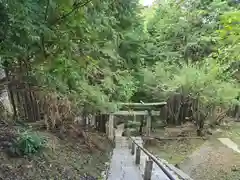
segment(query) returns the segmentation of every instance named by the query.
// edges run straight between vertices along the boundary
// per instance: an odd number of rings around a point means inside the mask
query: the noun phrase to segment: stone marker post
[[[146,160],[144,175],[144,180],[151,180],[152,171],[153,165],[153,161],[150,159]]]
[[[136,150],[136,158],[135,162],[138,166],[140,164],[141,150],[139,146],[138,146]]]

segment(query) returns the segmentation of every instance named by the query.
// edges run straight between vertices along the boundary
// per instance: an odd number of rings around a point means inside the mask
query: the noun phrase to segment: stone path
[[[134,157],[130,154],[130,150],[128,148],[128,143],[126,137],[122,137],[122,138],[115,137],[116,146],[114,150],[113,149],[113,153],[112,157],[109,171],[108,180],[140,180],[142,179],[140,173],[140,172],[137,167],[134,163]]]
[[[116,145],[114,150],[113,153],[110,166],[107,180],[142,180],[143,178],[145,163],[148,157],[144,154],[146,153],[141,152],[140,165],[136,165],[135,162],[135,155],[131,155],[130,151],[128,147],[128,141],[126,137],[122,137],[122,135],[123,127],[120,126],[115,132],[115,141]],[[161,169],[162,168],[158,167],[154,162],[153,164],[153,168],[151,180],[169,180],[169,179]],[[143,144],[141,137],[135,137],[135,141],[142,146]],[[174,174],[175,179],[177,180],[179,179],[176,174],[175,176]]]
[[[108,177],[107,179],[110,180],[141,180],[142,178],[140,172],[135,164],[134,160],[134,156],[132,156],[129,149],[128,148],[128,141],[126,137],[122,137],[122,133],[124,128],[123,126],[125,125],[120,125],[116,131],[115,132],[115,148],[113,151],[113,153],[110,166]]]
[[[238,145],[228,138],[218,138],[218,140],[228,147],[239,153],[240,153],[240,148],[239,150]]]

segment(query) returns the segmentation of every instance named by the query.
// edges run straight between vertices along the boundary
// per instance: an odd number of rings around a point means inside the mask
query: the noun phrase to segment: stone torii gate
[[[130,115],[136,117],[134,116],[140,115],[144,116],[146,119],[146,135],[149,136],[150,136],[151,130],[151,124],[152,116],[159,116],[160,114],[160,109],[168,103],[164,102],[148,103],[142,103],[144,102],[140,103],[119,103],[119,104],[122,108],[121,107],[120,111],[114,112],[109,114],[109,119],[107,127],[107,134],[109,139],[112,140],[114,139],[114,134],[115,136],[114,129],[114,116],[118,116],[119,115],[124,116],[128,116]]]

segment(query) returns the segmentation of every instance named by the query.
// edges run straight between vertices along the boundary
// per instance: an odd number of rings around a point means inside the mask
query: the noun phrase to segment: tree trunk
[[[236,121],[239,122],[240,122],[240,106],[238,105],[237,104],[236,113]]]
[[[13,110],[12,105],[10,99],[9,101],[8,88],[5,86],[3,86],[0,92],[0,99],[1,103],[6,111],[7,114],[11,116],[13,115]],[[6,78],[6,74],[4,69],[2,68],[0,68],[0,80],[3,80],[1,79]]]
[[[99,126],[100,125],[99,131],[105,133],[106,133],[106,124],[108,117],[108,115],[101,115],[101,118]]]
[[[174,108],[175,106],[174,111],[175,126],[176,125],[180,125],[181,123],[180,115],[181,111],[182,103],[182,95],[180,94],[176,94],[174,100],[175,98]]]

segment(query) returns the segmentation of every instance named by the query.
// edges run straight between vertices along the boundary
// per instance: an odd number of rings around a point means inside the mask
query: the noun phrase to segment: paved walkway
[[[126,137],[122,137],[122,133],[124,128],[124,125],[121,125],[116,129],[115,134],[115,148],[113,151],[113,153],[110,166],[108,177],[108,180],[128,180],[126,179],[133,180],[141,180],[140,172],[137,167],[134,163],[134,158],[131,154],[129,149],[128,148],[128,142]]]
[[[131,155],[130,151],[128,148],[128,141],[126,137],[122,137],[122,132],[123,127],[121,127],[116,130],[115,137],[115,139],[116,145],[114,150],[113,153],[111,162],[108,176],[108,180],[142,180],[143,178],[145,163],[147,156],[142,152],[141,151],[141,156],[140,165],[136,165],[135,162],[135,155]],[[151,180],[169,180],[169,179],[158,166],[154,163],[153,164],[153,168]],[[142,141],[141,137],[136,137],[135,140],[137,143],[142,145]],[[180,179],[176,175],[175,174],[176,180]]]

